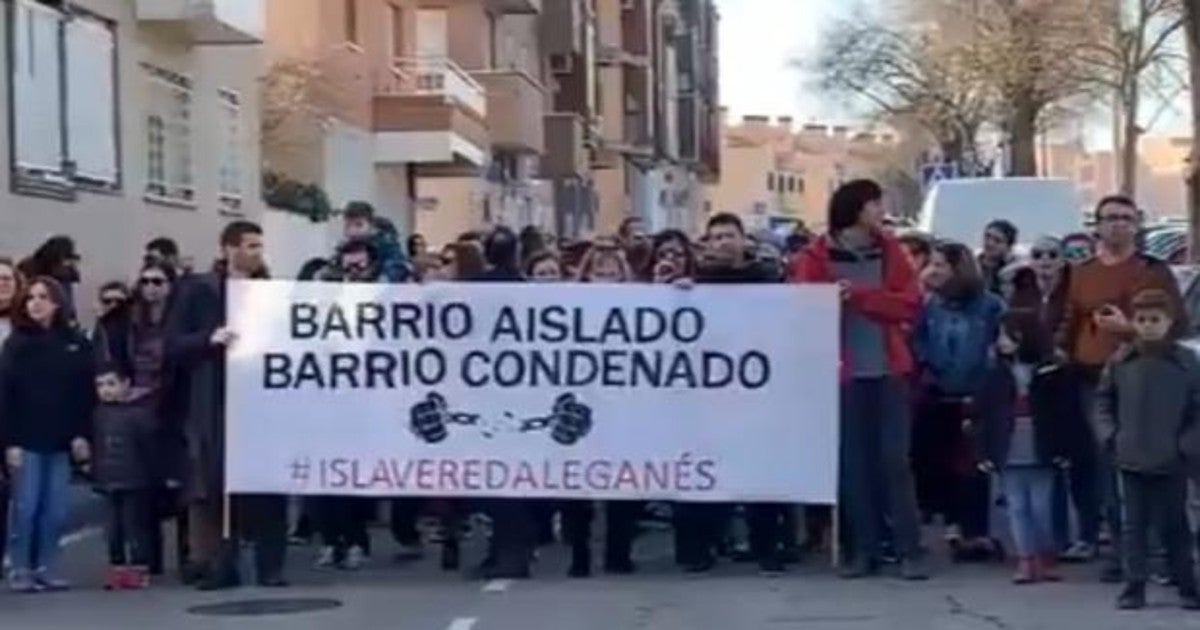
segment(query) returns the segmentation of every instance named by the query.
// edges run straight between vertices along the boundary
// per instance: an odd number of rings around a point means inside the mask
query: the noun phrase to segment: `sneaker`
[[[21,570],[17,569],[10,572],[8,579],[8,587],[11,592],[25,594],[32,593],[36,593],[42,590],[39,585],[34,579],[31,573],[25,570]]]
[[[1012,583],[1018,585],[1025,585],[1035,583],[1037,580],[1036,561],[1032,558],[1023,557],[1018,559],[1017,569],[1012,578]]]
[[[52,575],[44,568],[35,572],[33,578],[36,583],[42,590],[51,591],[64,591],[70,589],[70,583],[63,579]]]
[[[316,559],[313,565],[317,568],[329,568],[336,565],[336,551],[334,547],[330,546],[323,546],[319,551]]]
[[[1121,610],[1138,610],[1146,607],[1146,595],[1144,583],[1130,583],[1124,589],[1118,599],[1117,604],[1117,608]]]
[[[347,552],[345,557],[340,566],[343,570],[355,571],[359,570],[366,564],[366,557],[363,548],[359,546],[351,546]]]
[[[944,540],[949,544],[953,545],[962,541],[963,540],[963,536],[961,532],[961,528],[957,525],[950,525],[945,528]]]
[[[1097,553],[1096,547],[1089,543],[1081,541],[1077,541],[1059,556],[1061,561],[1069,563],[1085,563],[1093,561],[1096,557]]]
[[[150,587],[150,575],[148,567],[139,566],[137,567],[130,567],[126,569],[122,586],[123,589],[132,590],[141,590]]]

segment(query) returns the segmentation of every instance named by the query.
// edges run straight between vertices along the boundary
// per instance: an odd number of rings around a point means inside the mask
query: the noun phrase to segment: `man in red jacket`
[[[828,231],[795,260],[791,274],[793,281],[804,283],[837,283],[842,294],[842,326],[840,434],[840,496],[851,533],[850,560],[842,577],[861,578],[877,572],[880,547],[880,528],[885,513],[891,517],[897,550],[902,558],[901,576],[912,581],[927,578],[919,543],[919,522],[909,458],[910,428],[908,377],[913,367],[907,333],[919,309],[920,299],[916,275],[897,240],[883,230],[882,188],[873,181],[856,180],[839,187],[829,202]],[[879,496],[887,496],[888,512],[874,500]]]

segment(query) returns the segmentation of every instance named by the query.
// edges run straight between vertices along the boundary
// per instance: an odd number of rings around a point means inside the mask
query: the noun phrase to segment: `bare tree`
[[[1172,81],[1169,71],[1184,57],[1174,40],[1184,25],[1182,0],[1112,0],[1107,17],[1108,32],[1086,43],[1081,52],[1096,68],[1095,78],[1100,84],[1112,92],[1119,116],[1119,123],[1114,120],[1114,135],[1120,155],[1120,187],[1123,194],[1134,196],[1137,188],[1138,146],[1140,138],[1154,121],[1143,123],[1141,107],[1147,92],[1162,94],[1165,83]]]
[[[988,98],[974,75],[975,69],[967,57],[953,47],[945,46],[934,37],[917,32],[901,23],[894,27],[895,20],[859,18],[839,21],[826,32],[820,53],[807,69],[818,77],[817,86],[824,91],[864,105],[874,114],[881,117],[911,120],[927,131],[939,144],[945,157],[952,160],[974,160],[976,153],[976,137],[988,114]]]

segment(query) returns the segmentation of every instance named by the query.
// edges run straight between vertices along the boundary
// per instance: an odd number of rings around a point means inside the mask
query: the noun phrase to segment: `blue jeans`
[[[896,550],[901,556],[910,558],[920,554],[919,519],[912,472],[909,458],[911,437],[908,384],[902,377],[882,377],[878,378],[855,378],[841,387],[840,442],[840,501],[849,525],[851,558],[875,560],[880,550],[881,526],[890,516]]]
[[[58,554],[59,541],[66,519],[70,473],[70,462],[68,453],[41,453],[23,450],[21,467],[15,471],[13,480],[9,552],[13,570],[52,570]]]
[[[1056,553],[1054,533],[1053,498],[1056,473],[1052,468],[1044,466],[1015,466],[1003,470],[1001,477],[1004,486],[1010,527],[1019,557],[1029,557],[1044,554]]]

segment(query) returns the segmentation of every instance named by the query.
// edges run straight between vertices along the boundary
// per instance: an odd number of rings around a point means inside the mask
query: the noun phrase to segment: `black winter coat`
[[[1068,421],[1073,408],[1070,403],[1075,397],[1069,372],[1059,366],[1048,364],[1036,368],[1029,386],[1028,400],[1034,425],[1036,451],[1040,464],[1051,465],[1055,458],[1067,457],[1071,427]],[[980,459],[989,461],[1001,469],[1008,459],[1012,435],[1016,419],[1017,387],[1010,363],[1004,360],[995,360],[989,368],[983,385],[975,400],[978,423],[976,438]]]
[[[14,330],[0,351],[0,443],[40,453],[68,452],[73,438],[90,438],[89,423],[94,401],[94,379],[93,356],[88,340],[75,329],[66,326],[49,329],[18,328]]]
[[[124,403],[102,403],[96,409],[94,423],[93,473],[96,487],[104,491],[149,489],[158,485],[159,479],[157,464],[158,453],[157,420],[154,406],[148,401],[144,400],[140,402]]]

